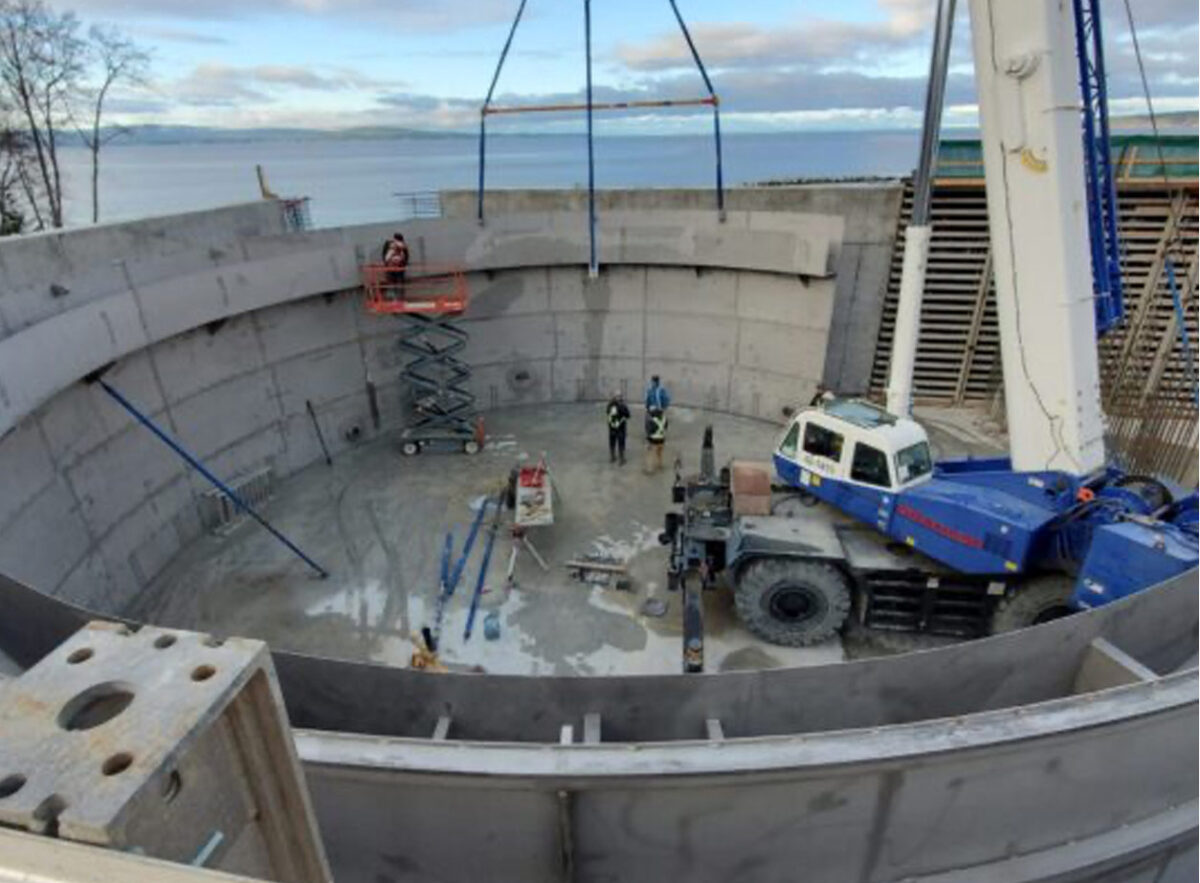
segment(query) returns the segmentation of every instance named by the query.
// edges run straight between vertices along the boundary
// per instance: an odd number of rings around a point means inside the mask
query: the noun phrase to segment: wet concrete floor
[[[627,465],[610,464],[602,405],[583,404],[512,408],[487,414],[488,443],[479,455],[424,454],[406,459],[392,440],[381,440],[340,455],[331,468],[320,462],[282,483],[262,513],[332,574],[323,581],[261,528],[249,521],[223,536],[206,536],[178,555],[127,613],[163,625],[260,638],[283,650],[403,666],[409,663],[414,632],[434,624],[444,537],[452,529],[456,561],[481,497],[501,491],[513,466],[546,458],[556,489],[554,525],[532,529],[529,537],[550,568],[545,572],[526,550],[518,549],[512,588],[505,579],[512,551],[511,514],[506,510],[497,533],[471,638],[463,635],[491,521],[490,511],[442,620],[440,657],[453,670],[478,666],[491,673],[588,675],[679,672],[681,631],[678,597],[666,592],[666,551],[656,540],[670,502],[673,460],[681,456],[685,473],[696,469],[704,426],[713,424],[718,458],[767,460],[781,427],[766,422],[676,407],[662,472],[646,475],[640,437],[640,409],[634,409]],[[845,657],[841,640],[798,650],[761,642],[738,624],[728,589],[706,593],[706,657],[708,671],[830,663]],[[987,423],[969,412],[928,413],[931,438],[942,456],[989,449]],[[562,565],[570,559],[594,553],[626,564],[629,589],[580,582]],[[668,602],[664,617],[645,616],[641,606],[650,597]],[[485,638],[484,618],[493,612],[500,623],[498,639]]]

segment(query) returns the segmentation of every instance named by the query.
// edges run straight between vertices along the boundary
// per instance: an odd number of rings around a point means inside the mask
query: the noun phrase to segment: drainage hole
[[[73,651],[67,658],[67,663],[73,665],[81,663],[89,659],[94,655],[94,651],[90,648],[84,647]]]
[[[176,636],[165,634],[156,638],[153,645],[156,649],[165,649],[170,647],[176,643]]]
[[[200,682],[205,681],[212,677],[216,672],[216,668],[210,665],[201,665],[194,669],[191,674],[191,679],[196,682]]]

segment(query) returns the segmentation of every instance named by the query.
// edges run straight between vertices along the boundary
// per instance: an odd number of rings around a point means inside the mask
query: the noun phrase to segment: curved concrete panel
[[[820,667],[686,677],[551,678],[443,675],[274,653],[280,680],[301,755],[338,880],[528,880],[793,879],[798,867],[812,880],[1192,880],[1196,871],[1196,573],[1114,605],[1013,634],[906,656]],[[0,623],[0,649],[28,665],[92,615],[0,578],[0,603],[15,616]],[[1130,659],[1135,676],[1097,681],[1091,653]],[[574,727],[570,744],[562,744],[562,725]]]
[[[359,266],[386,232],[379,226],[296,234],[272,231],[262,203],[217,214],[246,237],[214,233],[192,216],[159,221],[160,239],[119,226],[14,241],[11,258],[0,243],[0,270],[8,268],[15,285],[0,301],[12,318],[0,342],[0,470],[14,477],[0,501],[0,568],[48,592],[117,612],[184,546],[200,535],[199,497],[208,489],[98,390],[77,382],[88,372],[113,362],[108,379],[227,480],[268,467],[281,479],[322,456],[305,405],[313,403],[335,454],[347,446],[346,431],[363,443],[404,423],[394,320],[364,314],[356,285]],[[734,213],[721,225],[710,211],[611,214],[602,233],[608,263],[593,281],[576,259],[586,252],[579,214],[511,215],[482,228],[472,221],[424,221],[405,225],[415,254],[422,262],[468,262],[472,302],[465,324],[473,336],[465,357],[476,367],[474,389],[483,407],[602,399],[616,388],[634,394],[652,372],[666,376],[679,403],[778,420],[784,407],[807,399],[822,377],[836,291],[828,270],[842,219],[808,215]],[[117,262],[101,259],[105,242],[121,248],[140,242]],[[31,267],[43,266],[55,289],[33,286]],[[111,270],[89,277],[88,266],[99,261]],[[373,389],[381,423],[374,425],[369,389]]]

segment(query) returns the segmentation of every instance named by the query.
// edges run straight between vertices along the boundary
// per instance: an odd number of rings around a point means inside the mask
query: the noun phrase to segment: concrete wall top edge
[[[0,436],[44,402],[87,373],[139,349],[206,324],[273,305],[357,287],[359,263],[374,258],[378,245],[395,225],[368,225],[296,234],[283,234],[276,202],[262,202],[215,211],[72,232],[0,244],[0,277],[25,280],[0,294]],[[769,216],[735,211],[722,225],[710,211],[613,212],[601,228],[603,263],[696,266],[822,277],[833,273],[832,258],[844,226],[840,217],[799,214]],[[482,227],[464,220],[424,220],[406,224],[416,263],[460,263],[475,271],[586,263],[586,223],[579,213],[528,213],[504,216]],[[148,240],[156,245],[146,253],[152,272],[127,261],[102,261],[95,255],[107,248],[123,255],[127,240]],[[163,252],[165,242],[188,238],[190,261]],[[56,278],[68,295],[56,295],[47,280]],[[72,259],[86,239],[89,260]],[[89,272],[102,262],[108,265],[105,274]],[[213,229],[193,230],[198,222],[211,223]]]
[[[934,754],[967,751],[1072,734],[1113,723],[1170,714],[1196,715],[1199,672],[1194,668],[1157,681],[1106,690],[1098,694],[1066,697],[1026,706],[971,714],[952,719],[939,719],[865,729],[724,739],[718,742],[702,739],[649,743],[575,744],[506,743],[404,738],[296,729],[296,746],[304,763],[471,775],[537,777],[685,776],[698,774],[772,772],[827,767],[833,764],[877,765]]]

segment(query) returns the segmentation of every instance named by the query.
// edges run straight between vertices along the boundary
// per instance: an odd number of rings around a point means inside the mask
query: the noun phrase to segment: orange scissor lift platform
[[[477,413],[475,396],[468,387],[472,368],[458,357],[469,341],[469,334],[456,323],[467,308],[468,290],[464,267],[451,265],[409,265],[402,271],[382,263],[369,263],[362,267],[366,311],[374,315],[398,317],[402,322],[398,347],[408,359],[399,377],[411,394],[412,419],[401,435],[401,452],[410,457],[428,449],[476,454],[484,443],[483,419]]]

